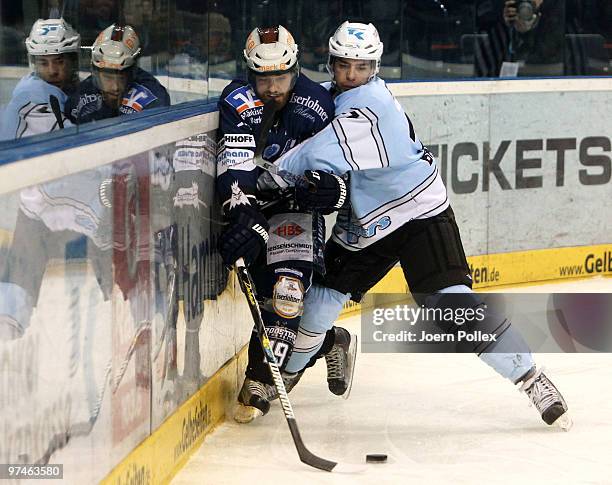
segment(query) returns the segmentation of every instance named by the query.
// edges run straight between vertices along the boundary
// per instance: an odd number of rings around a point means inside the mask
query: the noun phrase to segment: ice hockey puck
[[[387,455],[385,454],[367,454],[366,457],[366,462],[369,463],[385,463],[387,460]]]

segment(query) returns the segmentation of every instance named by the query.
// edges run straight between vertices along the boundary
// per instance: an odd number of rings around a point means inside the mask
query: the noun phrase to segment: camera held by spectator
[[[503,15],[504,21],[509,27],[513,27],[517,32],[524,33],[529,31],[535,28],[541,18],[540,7],[544,0],[506,0],[504,7]]]

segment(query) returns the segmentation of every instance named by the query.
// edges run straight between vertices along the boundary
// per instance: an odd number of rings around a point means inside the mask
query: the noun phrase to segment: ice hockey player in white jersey
[[[0,140],[15,139],[60,129],[62,124],[66,127],[71,124],[63,115],[64,105],[69,95],[78,88],[78,54],[80,46],[80,36],[64,19],[40,19],[35,22],[25,43],[32,72],[21,79],[15,88],[11,99],[3,113],[0,128]],[[57,107],[55,113],[51,104],[53,98],[57,99]]]
[[[338,209],[337,221],[325,249],[326,276],[307,293],[301,325],[304,329],[285,370],[298,376],[319,357],[329,352],[334,342],[333,322],[349,298],[357,301],[399,261],[416,303],[425,307],[444,310],[458,307],[470,309],[482,308],[482,299],[471,290],[472,282],[457,225],[435,159],[417,137],[413,124],[381,79],[377,77],[383,46],[374,25],[344,22],[330,39],[328,69],[332,77],[331,90],[335,97],[335,118],[328,127],[281,157],[275,162],[281,169],[307,177],[317,190],[296,187],[296,195],[300,206],[317,210]],[[467,350],[475,353],[501,375],[516,384],[527,394],[547,424],[556,423],[567,429],[571,424],[564,399],[541,369],[537,369],[527,344],[504,316],[488,310],[478,328],[496,332],[497,342],[475,344]],[[348,198],[341,181],[348,181]]]

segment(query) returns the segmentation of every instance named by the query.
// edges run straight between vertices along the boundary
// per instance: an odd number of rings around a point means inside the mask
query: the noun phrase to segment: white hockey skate
[[[333,394],[341,396],[345,399],[348,399],[351,390],[354,372],[357,350],[357,335],[351,334],[345,329],[341,327],[334,327],[335,335],[335,341],[333,346],[329,353],[325,354],[325,358],[327,367],[327,374],[328,388]]]
[[[234,413],[234,419],[239,423],[249,423],[258,417],[266,414],[270,408],[270,401],[278,397],[275,387],[258,381],[253,380],[247,377],[245,380],[238,396],[238,401]]]
[[[565,431],[569,431],[573,423],[568,413],[568,406],[560,393],[544,373],[543,368],[538,370],[534,369],[533,373],[524,380],[519,390],[525,392],[540,414],[543,420],[549,425],[557,426]]]

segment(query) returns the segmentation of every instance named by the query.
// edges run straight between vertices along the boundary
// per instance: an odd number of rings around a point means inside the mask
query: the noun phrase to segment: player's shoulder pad
[[[310,109],[316,113],[325,124],[333,118],[334,112],[334,104],[333,99],[329,91],[319,84],[309,79],[306,75],[300,74],[296,83],[289,101],[290,103],[302,105]]]
[[[263,102],[262,102],[249,84],[242,81],[233,80],[223,91],[219,102],[220,104],[220,108],[224,105],[229,106],[239,114],[248,109],[263,106]]]

